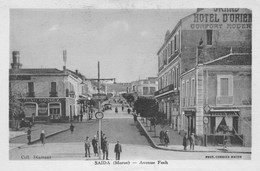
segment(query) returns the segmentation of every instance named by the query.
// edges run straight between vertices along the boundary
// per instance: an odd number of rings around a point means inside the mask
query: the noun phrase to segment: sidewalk
[[[160,145],[159,135],[159,131],[160,133],[161,129],[158,125],[156,128],[156,137],[154,131],[150,131],[150,127],[145,127],[146,123],[142,123],[141,119],[139,118],[138,117],[138,122],[140,126],[141,126],[150,142],[153,147],[159,149],[173,151],[192,152],[214,152],[233,153],[247,153],[251,154],[251,147],[228,147],[225,149],[224,150],[222,146],[206,146],[208,147],[202,146],[195,146],[195,149],[193,150],[189,150],[189,146],[188,146],[186,151],[183,150],[182,141],[182,137],[175,131],[168,127],[164,127],[164,130],[169,130],[170,138],[170,143],[168,146],[168,147]]]
[[[31,131],[31,143],[34,143],[40,140],[40,134],[43,129],[45,132],[46,138],[68,130],[69,130],[69,124],[67,123],[56,123],[50,124],[36,124],[32,127]],[[9,139],[10,149],[19,147],[28,143],[27,136],[27,132],[28,128],[26,128],[20,131],[9,131]]]

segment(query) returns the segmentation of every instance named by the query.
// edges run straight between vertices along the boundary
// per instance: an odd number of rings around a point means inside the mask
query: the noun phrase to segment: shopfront
[[[243,135],[239,133],[239,119],[240,113],[239,109],[224,109],[226,110],[220,109],[211,109],[209,113],[210,114],[205,115],[204,118],[204,131],[207,138],[207,145],[214,145],[214,146],[218,145],[222,145],[223,143],[224,136],[228,136],[228,144],[235,145],[243,145]]]
[[[35,114],[35,120],[38,121],[47,121],[64,120],[66,117],[66,102],[65,98],[26,98],[21,100],[24,104],[24,111],[26,118],[28,118],[32,117],[33,114]]]

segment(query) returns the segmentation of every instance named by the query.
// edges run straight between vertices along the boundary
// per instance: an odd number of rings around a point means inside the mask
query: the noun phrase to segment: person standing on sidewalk
[[[129,107],[127,110],[128,114],[130,114],[131,110]]]
[[[114,151],[116,154],[116,160],[120,160],[120,153],[122,152],[122,148],[120,143],[119,142],[118,140],[117,143],[115,146]]]
[[[92,140],[93,151],[95,155],[95,157],[98,153],[98,146],[97,148],[98,142],[95,134],[94,137]]]
[[[165,146],[168,147],[169,141],[169,131],[167,129],[164,134],[164,138]]]
[[[29,127],[27,133],[28,145],[32,144],[31,143],[31,129]]]
[[[184,150],[188,149],[187,148],[187,143],[188,139],[187,134],[186,132],[183,137],[183,142]]]
[[[165,133],[164,130],[161,130],[159,135],[160,141],[161,144],[164,145],[164,137]]]
[[[115,111],[116,115],[118,112],[118,108],[116,106]]]
[[[90,157],[90,149],[91,145],[89,139],[89,137],[86,137],[85,144],[85,157]]]
[[[74,128],[74,126],[71,122],[70,128],[71,134],[73,134]]]
[[[107,140],[107,137],[105,137],[103,143],[103,149],[102,147],[103,153],[103,160],[106,160],[104,159],[109,160],[108,157],[109,144]]]
[[[45,143],[45,132],[46,131],[42,130],[40,135],[40,139],[43,146]]]
[[[190,137],[190,150],[194,150],[195,142],[195,137],[193,132]]]

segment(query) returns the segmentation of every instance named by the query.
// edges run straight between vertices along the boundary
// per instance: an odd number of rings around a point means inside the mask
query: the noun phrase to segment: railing
[[[58,93],[56,92],[50,92],[50,97],[58,97]]]
[[[35,92],[28,92],[28,97],[35,97]]]
[[[155,96],[162,94],[169,91],[174,90],[174,84],[171,84],[159,90],[154,93]]]

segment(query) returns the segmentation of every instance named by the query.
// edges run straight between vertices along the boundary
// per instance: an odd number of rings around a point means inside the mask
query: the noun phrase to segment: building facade
[[[165,99],[160,100],[160,97],[171,93],[170,88],[167,88],[169,77],[167,77],[167,69],[176,66],[166,59],[170,50],[171,55],[171,40],[178,30],[180,34],[178,43],[179,49],[178,63],[179,69],[178,82],[179,94],[179,119],[177,129],[180,132],[195,133],[197,136],[198,144],[211,144],[216,145],[222,143],[224,135],[228,135],[230,143],[245,145],[250,147],[251,141],[251,26],[252,18],[251,11],[247,9],[200,9],[195,13],[180,20],[168,37],[158,53],[159,62],[159,70],[158,74],[159,78],[162,82],[156,97],[163,104]],[[168,115],[169,110],[165,105],[160,109]],[[228,129],[225,131],[220,131],[222,127]],[[164,48],[167,53],[166,57],[163,53]],[[160,69],[162,64],[165,69]],[[169,96],[168,99],[174,98]],[[173,75],[170,79],[174,79]]]
[[[26,118],[31,118],[34,113],[36,121],[62,121],[72,119],[74,115],[79,115],[82,107],[77,101],[82,97],[92,96],[89,92],[88,87],[84,84],[82,84],[82,75],[77,72],[73,72],[65,68],[60,70],[53,68],[44,68],[22,69],[18,59],[19,59],[19,52],[14,50],[13,55],[13,60],[12,67],[9,71],[9,78],[10,94],[19,94],[19,99],[23,104],[23,110]]]
[[[132,88],[128,89],[130,93],[134,93],[138,96],[150,97],[154,96],[154,94],[158,89],[158,82],[157,77],[149,77],[146,79],[144,79],[131,82],[131,87]]]

